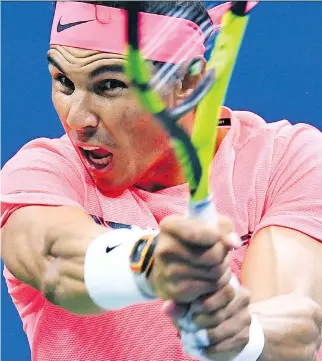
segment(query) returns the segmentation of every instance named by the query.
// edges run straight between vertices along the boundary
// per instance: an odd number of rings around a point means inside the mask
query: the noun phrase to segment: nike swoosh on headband
[[[93,21],[93,20],[80,21],[76,22],[69,23],[65,24],[61,24],[61,17],[57,26],[57,32],[61,32],[69,28],[82,24]]]

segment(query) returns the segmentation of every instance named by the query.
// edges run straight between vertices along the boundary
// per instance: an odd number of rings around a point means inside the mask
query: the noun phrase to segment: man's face
[[[117,193],[138,182],[154,167],[168,157],[173,158],[173,153],[169,146],[168,136],[162,126],[146,112],[142,108],[124,72],[125,61],[124,56],[59,46],[55,46],[48,51],[49,69],[52,76],[52,97],[54,105],[66,132],[74,144],[81,158],[99,187],[106,192],[112,191]],[[171,106],[176,102],[174,90],[167,95],[166,102]]]

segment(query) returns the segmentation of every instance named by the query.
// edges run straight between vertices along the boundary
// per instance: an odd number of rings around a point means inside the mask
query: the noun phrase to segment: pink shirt
[[[300,124],[293,126],[285,120],[269,124],[253,113],[239,111],[230,113],[232,125],[213,161],[211,182],[218,210],[232,218],[236,230],[246,241],[240,250],[231,252],[231,264],[236,274],[240,276],[241,265],[247,249],[249,237],[264,227],[275,225],[293,228],[321,241],[322,231],[322,134],[311,126]],[[187,361],[192,360],[182,353],[177,333],[168,318],[160,312],[160,301],[132,306],[119,311],[111,311],[102,316],[79,317],[49,303],[41,293],[17,280],[5,269],[4,273],[12,299],[18,310],[30,343],[33,361]],[[83,207],[96,221],[111,227],[135,225],[156,228],[163,217],[173,213],[185,213],[187,208],[188,190],[186,184],[151,193],[133,187],[116,199],[102,197],[84,168],[68,138],[64,136],[59,139],[37,139],[24,146],[2,169],[2,225],[16,208],[26,204],[49,205],[73,205]]]

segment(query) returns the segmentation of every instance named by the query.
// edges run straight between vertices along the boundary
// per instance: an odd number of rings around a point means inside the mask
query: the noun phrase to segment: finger
[[[193,321],[199,329],[208,328],[216,326],[214,319],[214,317],[219,310],[224,308],[233,300],[235,296],[235,292],[233,288],[229,285],[224,286],[220,291],[216,292],[210,296],[203,297],[203,300],[200,300],[201,306],[204,311],[197,313],[193,316]]]
[[[201,267],[213,267],[223,263],[229,251],[229,250],[221,241],[216,243],[213,247],[209,248],[200,248],[197,250],[192,250],[194,256],[191,261],[193,265]]]
[[[169,233],[161,233],[158,240],[154,253],[156,258],[161,258],[165,264],[179,264],[184,263],[190,266],[196,266],[208,272],[214,271],[212,268],[224,262],[229,250],[220,242],[217,243],[212,247],[207,248],[194,246],[182,242]]]
[[[250,300],[250,296],[248,291],[244,289],[240,294],[236,295],[234,289],[228,283],[221,291],[217,292],[209,297],[201,300],[201,305],[207,311],[196,313],[193,317],[193,322],[199,329],[216,327],[222,323],[226,320],[234,316],[239,313],[244,309],[248,310]],[[209,310],[213,310],[212,312]]]
[[[224,304],[225,310],[229,316],[229,317],[244,307],[248,307],[250,300],[250,294],[249,290],[243,287],[239,288],[237,295],[234,288],[228,283],[217,292],[212,295],[208,298],[204,298],[202,304],[204,308],[207,313],[212,313],[217,311],[223,307],[220,306]],[[229,299],[230,301],[226,303]]]
[[[208,335],[209,341],[211,345],[216,345],[222,342],[226,339],[232,338],[242,330],[245,328],[249,331],[249,327],[251,322],[251,316],[247,308],[246,308],[237,315],[237,316],[227,319],[222,322],[214,328],[208,328]]]
[[[205,247],[210,247],[214,245],[220,238],[220,234],[218,228],[208,224],[198,219],[188,219],[181,216],[173,215],[162,220],[160,224],[160,228],[161,232],[165,232],[170,234],[179,239],[184,243],[186,243],[192,246]]]
[[[213,267],[208,267],[194,266],[189,264],[189,261],[182,261],[183,263],[174,262],[169,262],[165,261],[163,274],[164,280],[169,282],[178,283],[185,280],[194,279],[198,279],[202,281],[206,281],[215,282],[219,280],[224,275],[227,270],[230,272],[226,263],[224,264],[217,265]]]
[[[183,280],[175,284],[172,282],[165,282],[163,286],[160,290],[156,290],[158,296],[165,300],[171,299],[179,303],[189,303],[197,300],[201,296],[213,292],[216,287],[216,283],[212,281],[193,279],[186,279],[188,280]]]
[[[226,320],[230,318],[234,317],[240,313],[244,309],[248,311],[246,312],[249,312],[248,308],[250,301],[250,295],[248,291],[244,289],[234,297],[234,298],[228,305],[213,313],[211,319],[213,323],[214,326],[220,324]]]
[[[249,340],[249,330],[246,328],[241,331],[232,337],[224,340],[224,341],[209,346],[204,349],[204,354],[210,358],[214,358],[219,361],[222,360],[232,359],[238,355],[246,346]]]
[[[239,249],[242,245],[242,241],[238,234],[234,232],[230,232],[228,233],[223,235],[221,240],[224,246],[229,249]]]
[[[234,288],[227,282],[223,287],[216,292],[210,295],[203,297],[200,301],[203,307],[204,312],[208,314],[212,313],[219,310],[220,309],[227,306],[235,298],[236,294]]]
[[[172,300],[166,300],[163,304],[161,308],[161,311],[169,317],[175,322],[184,317],[187,313],[189,309],[189,305],[187,304],[179,304]]]

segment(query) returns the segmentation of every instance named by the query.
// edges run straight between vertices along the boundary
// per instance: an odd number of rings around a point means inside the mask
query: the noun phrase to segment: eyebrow
[[[92,71],[89,75],[89,79],[92,79],[97,76],[107,72],[118,73],[124,73],[125,70],[123,65],[119,64],[112,64],[108,65],[104,65],[99,67]],[[52,65],[58,69],[58,70],[64,74],[67,74],[64,70],[52,57],[48,55],[47,57],[48,63]]]
[[[55,67],[61,72],[64,74],[65,74],[65,72],[61,66],[50,56],[48,54],[47,59],[49,64],[54,66]]]
[[[124,73],[124,66],[120,64],[111,64],[109,65],[104,65],[99,67],[92,71],[90,75],[89,74],[89,79],[92,79],[97,76],[106,73],[104,72],[120,73]]]

